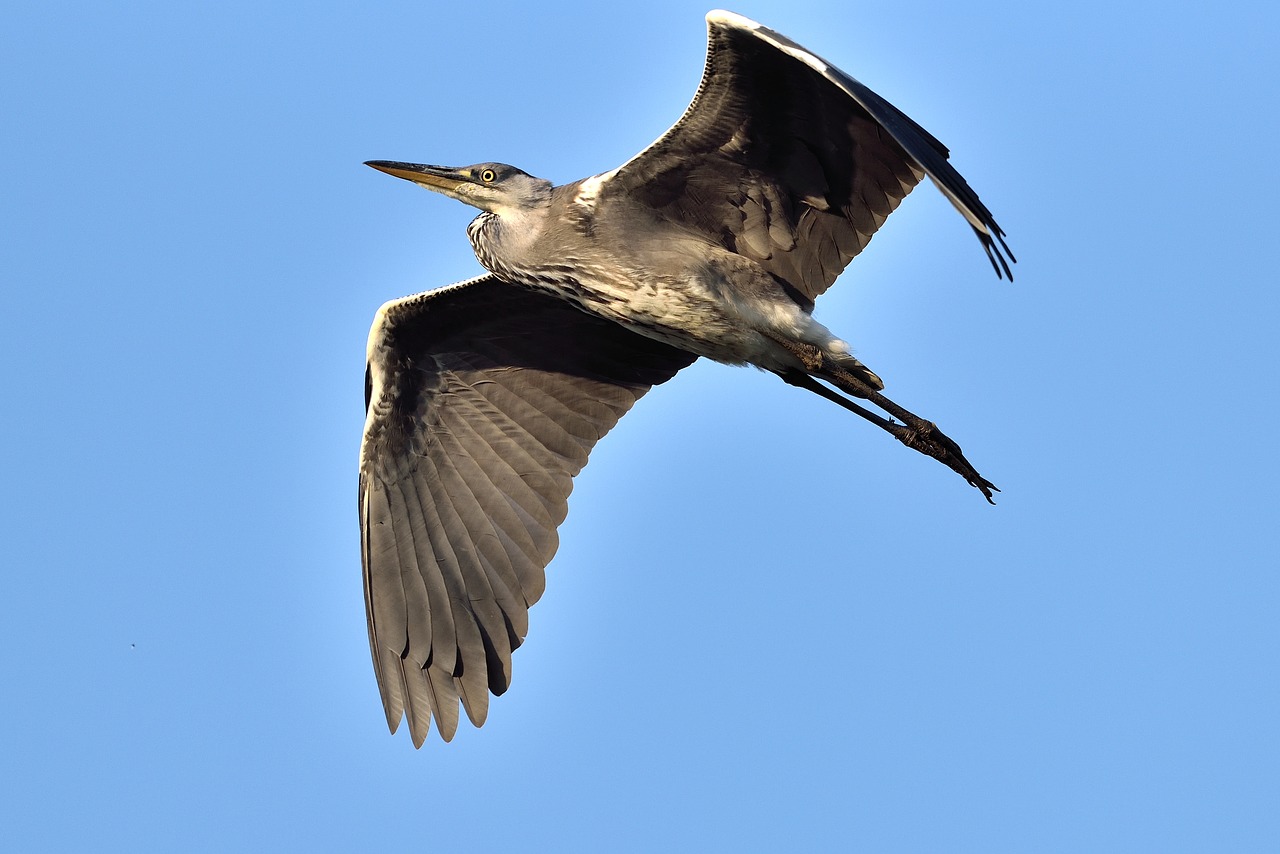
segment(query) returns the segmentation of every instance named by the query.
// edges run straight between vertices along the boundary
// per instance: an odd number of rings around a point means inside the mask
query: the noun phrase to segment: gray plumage
[[[420,747],[434,718],[446,742],[457,730],[459,701],[476,727],[486,720],[489,693],[502,694],[511,682],[511,653],[528,633],[528,608],[540,597],[571,487],[594,445],[643,394],[701,356],[732,364],[753,364],[843,406],[960,473],[990,500],[993,489],[942,431],[879,394],[884,384],[811,314],[815,302],[914,186],[927,174],[968,220],[998,273],[1009,278],[1012,255],[990,213],[948,161],[945,147],[886,100],[786,38],[729,12],[708,14],[709,46],[704,76],[691,106],[671,130],[617,170],[559,187],[501,163],[451,168],[387,161],[368,164],[482,209],[467,231],[487,276],[383,305],[370,332],[359,498],[366,602],[372,655],[389,727],[407,717],[414,743]],[[890,416],[875,414],[845,395],[870,402]]]

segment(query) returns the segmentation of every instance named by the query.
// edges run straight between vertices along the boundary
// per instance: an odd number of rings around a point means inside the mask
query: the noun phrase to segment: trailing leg
[[[887,398],[865,380],[824,358],[824,363],[818,375],[834,384],[847,393],[869,401],[893,417],[885,418],[856,403],[821,383],[812,375],[797,369],[778,373],[785,382],[810,391],[847,409],[891,434],[908,447],[934,458],[962,476],[971,485],[980,490],[989,502],[994,504],[992,493],[999,490],[989,481],[982,477],[964,456],[959,446],[932,423],[915,415]]]

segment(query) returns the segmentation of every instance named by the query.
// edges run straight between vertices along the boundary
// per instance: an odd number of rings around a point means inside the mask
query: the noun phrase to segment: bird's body
[[[560,187],[498,162],[455,168],[376,160],[368,164],[481,209],[467,233],[488,276],[388,303],[380,309],[370,332],[360,502],[365,589],[372,655],[390,727],[407,715],[415,744],[420,745],[434,716],[446,741],[457,729],[459,700],[477,727],[486,719],[489,693],[502,694],[510,683],[511,653],[528,633],[527,610],[540,596],[572,484],[593,446],[643,394],[701,356],[729,364],[751,364],[843,406],[953,469],[990,499],[993,489],[942,431],[881,395],[882,381],[851,355],[849,346],[811,316],[814,304],[912,188],[928,175],[969,221],[998,273],[1008,275],[1011,256],[990,213],[948,161],[945,147],[880,96],[784,37],[729,12],[708,14],[709,48],[702,84],[684,116],[662,137],[618,169]],[[848,396],[873,404],[889,416],[876,415]]]
[[[479,215],[467,230],[481,265],[504,281],[552,294],[645,336],[725,364],[750,364],[773,371],[804,367],[776,338],[792,339],[818,346],[835,358],[848,358],[848,346],[810,316],[758,263],[680,225],[656,216],[652,210],[624,195],[600,193],[608,177],[599,176],[533,193],[530,207]],[[478,168],[513,169],[503,164],[487,164]]]

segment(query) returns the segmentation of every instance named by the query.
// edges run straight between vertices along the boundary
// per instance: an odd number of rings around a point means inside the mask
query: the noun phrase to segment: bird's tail
[[[875,391],[881,391],[885,387],[881,378],[853,356],[849,354],[844,354],[828,360],[836,367],[842,369]]]

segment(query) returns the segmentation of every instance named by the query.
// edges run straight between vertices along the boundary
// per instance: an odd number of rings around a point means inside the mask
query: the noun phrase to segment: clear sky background
[[[361,166],[374,157],[451,164],[500,159],[561,183],[617,166],[667,128],[690,101],[703,65],[706,2],[592,3],[189,4],[30,4],[0,12],[0,460],[0,610],[0,847],[14,851],[234,850],[1079,852],[1280,851],[1280,576],[1277,572],[1277,157],[1277,11],[1267,4],[745,2],[733,8],[794,38],[877,90],[937,135],[1005,228],[1019,261],[1015,285],[996,280],[966,224],[929,184],[913,195],[817,308],[906,406],[938,422],[1003,492],[993,508],[956,476],[836,407],[757,371],[700,363],[646,398],[598,448],[582,477],[508,694],[494,702],[488,725],[414,751],[406,733],[387,735],[366,642],[355,515],[366,330],[382,301],[477,274],[463,229],[474,211]]]

